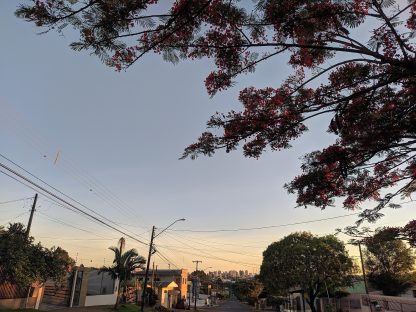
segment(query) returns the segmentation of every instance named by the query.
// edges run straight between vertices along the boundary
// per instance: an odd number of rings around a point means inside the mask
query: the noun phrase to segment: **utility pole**
[[[370,312],[374,311],[373,310],[372,307],[372,303],[369,294],[368,287],[365,270],[363,258],[361,246],[361,242],[363,241],[358,241],[358,245],[359,249],[361,264],[362,272],[364,281],[365,289],[369,303]]]
[[[151,286],[152,290],[154,286],[155,274],[155,264],[153,260],[152,271]]]
[[[361,264],[362,272],[364,281],[365,289],[367,295],[369,294],[365,270],[363,258],[361,246],[361,241],[358,241],[358,245],[359,249]]]
[[[27,227],[26,234],[26,238],[30,237],[29,236],[30,231],[33,218],[33,217],[35,211],[38,195],[36,192],[34,199],[31,210],[30,216]]]
[[[148,277],[149,273],[149,270],[151,255],[153,251],[153,242],[155,235],[155,226],[153,226],[152,229],[151,239],[150,241],[148,257],[146,270],[145,274],[145,278],[143,288],[142,295],[141,308],[141,312],[145,311],[144,310],[144,303],[146,294]]]
[[[157,252],[153,248],[153,244],[154,238],[155,238],[160,235],[176,223],[176,222],[181,221],[185,221],[185,218],[180,218],[182,219],[178,219],[173,222],[168,226],[161,231],[156,235],[155,236],[155,231],[156,227],[154,225],[152,228],[151,238],[149,246],[149,250],[147,263],[145,275],[144,285],[142,293],[141,310],[139,311],[143,312],[144,310],[144,302],[147,286],[149,271],[150,262],[151,256],[153,252]]]
[[[196,282],[193,288],[194,288],[194,309],[196,312],[197,308],[196,306],[197,302],[197,284],[199,279],[198,276],[198,264],[203,262],[199,260],[196,260],[191,262],[196,263],[196,271],[195,269],[196,276],[194,280]]]

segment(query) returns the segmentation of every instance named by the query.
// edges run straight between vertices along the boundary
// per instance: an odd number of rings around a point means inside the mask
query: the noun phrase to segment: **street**
[[[239,302],[239,301],[235,299],[231,299],[226,302],[218,307],[204,309],[205,311],[222,312],[237,311],[244,312],[253,311],[253,307],[251,307],[245,304]]]

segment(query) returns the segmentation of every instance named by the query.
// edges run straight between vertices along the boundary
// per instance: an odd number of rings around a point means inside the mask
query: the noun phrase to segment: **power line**
[[[275,225],[266,226],[258,227],[245,228],[227,229],[205,230],[171,230],[169,231],[182,232],[205,233],[224,232],[232,232],[245,231],[260,230],[272,228],[276,228],[289,226],[305,224],[318,222],[331,220],[348,217],[360,214],[357,212],[358,213],[353,213],[349,214],[326,218],[321,219],[317,219],[306,221],[291,223]]]
[[[227,253],[231,253],[245,256],[258,258],[259,257],[262,255],[253,255],[239,252],[233,251],[212,246],[208,244],[205,244],[195,240],[184,237],[175,233],[176,236],[182,237],[182,238],[200,245],[223,252]]]
[[[15,220],[24,215],[29,213],[29,211],[25,211],[27,212],[24,212],[16,216],[5,223],[1,225],[3,226],[8,225],[6,224],[10,223]]]
[[[8,201],[4,202],[0,202],[0,205],[5,204],[7,204],[17,202],[26,200],[33,199],[33,197],[29,197],[25,198],[22,198]]]
[[[170,260],[168,260],[161,255],[160,253],[156,253],[156,257],[157,256],[164,262],[169,265],[172,264],[168,261]]]
[[[157,255],[168,264],[170,264],[177,268],[178,269],[180,269],[180,267],[176,265],[173,261],[163,254],[158,250],[157,249],[156,255]]]
[[[133,209],[96,178],[85,173],[87,171],[82,168],[77,168],[77,165],[65,156],[60,156],[59,159],[63,169],[91,192],[106,203],[110,207],[117,210],[121,209],[122,210],[127,211],[141,220],[143,219],[141,215],[137,214],[137,210]],[[17,131],[13,132],[19,135],[30,145],[46,159],[50,153],[51,147],[47,139],[35,133],[33,126],[30,128],[30,122],[26,119],[10,105],[4,106],[8,112],[10,117],[16,122],[10,123]],[[138,224],[135,226],[147,228]],[[56,150],[56,148],[52,146],[52,149]]]
[[[111,238],[60,238],[48,236],[37,236],[37,238],[44,239],[54,239],[68,241],[106,241],[115,240],[119,239],[119,237]]]
[[[45,192],[56,199],[63,203],[71,207],[79,212],[83,215],[95,220],[101,224],[114,230],[142,244],[147,246],[148,244],[143,242],[132,236],[120,230],[115,227],[96,217],[74,205],[70,203],[64,199],[48,190],[26,177],[7,166],[1,163],[0,162],[0,167],[1,167],[22,179],[32,185],[36,188]],[[3,171],[0,172],[4,173]]]
[[[242,262],[235,261],[219,257],[206,252],[205,250],[193,247],[186,243],[180,240],[176,239],[178,242],[195,250],[199,252],[199,254],[188,252],[174,248],[166,246],[163,248],[169,249],[175,251],[181,251],[182,253],[186,253],[192,255],[202,257],[204,257],[221,261],[223,261],[238,264],[251,267],[259,265],[257,264]]]
[[[259,267],[259,264],[249,263],[245,262],[235,261],[211,255],[206,255],[206,253],[200,254],[202,253],[197,254],[199,253],[186,252],[180,249],[178,249],[170,247],[163,247],[165,248],[173,251],[200,257],[210,259],[237,264],[245,267],[249,267],[251,268],[255,267]],[[197,251],[201,252],[201,250],[197,250]]]
[[[104,238],[104,237],[93,232],[76,226],[65,222],[63,221],[50,216],[40,211],[37,212],[42,215],[42,217],[49,220],[50,221],[63,225],[79,230],[96,236],[99,237]]]
[[[39,181],[46,185],[55,191],[69,199],[88,210],[89,211],[95,214],[109,222],[118,226],[124,230],[129,232],[136,236],[140,236],[130,230],[125,228],[126,227],[121,226],[112,220],[109,219],[97,212],[81,203],[72,197],[64,193],[51,185],[42,179],[27,170],[20,165],[13,161],[7,157],[0,153],[0,157],[4,158],[5,159],[22,170]]]
[[[187,239],[192,240],[192,239],[209,243],[213,246],[213,244],[216,245],[224,246],[224,245],[228,246],[232,246],[246,248],[264,248],[264,246],[262,246],[258,245],[259,244],[268,243],[270,243],[270,241],[252,241],[246,242],[250,245],[245,245],[229,243],[214,241],[209,240],[200,238],[201,237],[196,238],[192,236],[183,236],[182,234],[182,236],[185,240]],[[257,245],[252,245],[250,244],[257,244]],[[176,232],[175,235],[178,235]]]
[[[0,171],[0,172],[14,180],[27,187],[33,190],[34,191],[38,192],[42,195],[47,198],[54,204],[60,207],[80,215],[95,223],[100,225],[101,226],[102,224],[93,219],[89,218],[78,211],[59,202],[55,199],[47,194],[24,182],[9,174],[1,170]]]

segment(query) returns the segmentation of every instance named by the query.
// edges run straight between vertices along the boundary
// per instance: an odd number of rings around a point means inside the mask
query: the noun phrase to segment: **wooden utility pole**
[[[151,286],[152,290],[154,288],[155,274],[155,264],[153,260],[152,271]]]
[[[191,262],[196,263],[196,268],[195,273],[196,275],[193,281],[197,283],[194,283],[193,291],[194,293],[194,309],[196,312],[197,308],[196,306],[197,302],[197,284],[199,279],[198,276],[198,264],[203,262],[199,260],[196,260]]]
[[[358,245],[359,249],[361,264],[362,272],[364,281],[365,289],[367,295],[369,294],[368,290],[368,286],[366,276],[364,264],[362,252],[361,245],[361,241],[358,241]]]
[[[30,216],[27,227],[26,234],[26,238],[30,237],[29,236],[30,231],[32,223],[33,217],[35,211],[38,195],[36,192],[34,199],[31,210]]]
[[[145,278],[143,288],[142,295],[141,308],[141,312],[145,311],[144,310],[144,303],[146,294],[149,271],[149,270],[151,255],[153,251],[153,242],[155,235],[155,226],[153,226],[152,229],[151,239],[150,241],[148,257],[146,270],[145,274]]]
[[[373,310],[372,307],[372,303],[370,298],[369,293],[367,281],[365,269],[363,257],[362,253],[361,244],[362,241],[358,241],[358,245],[359,249],[361,264],[362,272],[364,281],[365,289],[369,303],[370,312],[374,311]]]

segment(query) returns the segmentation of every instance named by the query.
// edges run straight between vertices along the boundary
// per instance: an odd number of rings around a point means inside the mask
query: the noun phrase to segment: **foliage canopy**
[[[306,294],[305,299],[311,308],[312,312],[316,312],[316,307],[314,306],[315,298],[325,291],[326,289],[333,290],[339,287],[347,286],[351,285],[354,267],[352,259],[349,256],[343,243],[332,235],[319,237],[306,232],[300,232],[291,234],[272,244],[263,252],[263,261],[260,270],[260,278],[264,285],[270,292],[282,295],[286,294],[290,291],[298,291]]]
[[[264,288],[263,284],[258,281],[254,280],[237,280],[233,285],[233,291],[237,299],[247,301],[250,303],[252,302],[254,303],[258,298]]]
[[[416,282],[416,275],[413,273],[415,261],[415,257],[411,249],[406,246],[404,242],[398,239],[389,239],[385,230],[380,230],[371,237],[367,238],[365,242],[367,249],[365,253],[366,259],[365,263],[368,273],[368,277],[371,284],[376,288],[383,291],[383,295],[396,296],[404,292]]]
[[[120,70],[128,68],[149,52],[161,53],[164,59],[175,63],[182,59],[212,58],[217,68],[206,77],[205,84],[210,95],[233,86],[234,79],[241,74],[253,72],[259,63],[275,60],[280,63],[285,60],[293,67],[293,73],[279,85],[274,81],[270,87],[259,88],[247,87],[241,91],[239,98],[243,108],[240,112],[219,113],[211,117],[207,124],[209,131],[203,133],[196,143],[186,148],[183,157],[196,157],[200,154],[212,155],[217,149],[234,150],[242,143],[245,156],[258,158],[267,148],[278,150],[289,148],[290,142],[305,133],[309,119],[327,115],[329,132],[335,136],[336,142],[321,150],[309,153],[304,157],[301,174],[286,185],[288,191],[297,195],[297,203],[301,206],[311,205],[323,208],[333,205],[336,198],[342,198],[344,208],[357,208],[363,201],[374,200],[378,202],[376,209],[362,211],[362,217],[372,221],[381,216],[379,210],[389,204],[396,195],[410,195],[416,188],[416,109],[416,48],[415,44],[416,16],[416,1],[372,0],[258,0],[251,4],[245,1],[227,0],[175,0],[170,7],[164,1],[150,0],[33,0],[33,4],[23,4],[16,11],[17,16],[31,22],[46,31],[53,29],[61,33],[69,24],[79,32],[79,41],[71,43],[74,50],[86,50],[96,54],[108,65]],[[394,187],[394,191],[382,197],[382,190]]]
[[[0,232],[0,283],[8,282],[23,287],[27,287],[36,282],[42,283],[49,279],[59,282],[62,281],[66,274],[75,263],[65,250],[59,247],[53,247],[50,249],[44,247],[39,243],[35,244],[33,237],[27,238],[25,227],[19,223],[9,224],[7,229]]]
[[[202,270],[196,270],[198,271],[194,271],[190,274],[192,279],[198,278],[197,279],[202,283],[206,283],[210,281],[210,279],[208,275]]]

